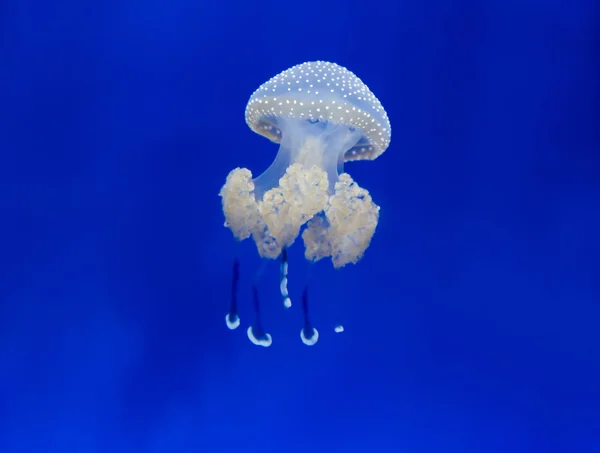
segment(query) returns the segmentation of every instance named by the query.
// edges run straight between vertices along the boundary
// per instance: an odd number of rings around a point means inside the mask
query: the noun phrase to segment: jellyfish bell
[[[304,225],[302,236],[307,261],[316,261],[329,256],[335,268],[359,261],[368,247],[378,222],[379,208],[372,200],[368,191],[358,186],[344,169],[344,162],[356,160],[374,160],[388,148],[392,136],[388,117],[380,102],[360,79],[348,70],[334,63],[318,61],[300,64],[281,73],[260,86],[251,96],[245,111],[246,122],[252,130],[279,144],[279,150],[271,166],[254,179],[249,169],[237,168],[230,172],[220,193],[226,225],[239,241],[252,237],[260,257],[274,259],[282,256],[281,291],[287,307],[291,303],[287,291],[287,250],[295,241]],[[307,310],[305,310],[305,326],[301,335],[307,336]],[[311,339],[309,335],[305,344],[314,344]]]

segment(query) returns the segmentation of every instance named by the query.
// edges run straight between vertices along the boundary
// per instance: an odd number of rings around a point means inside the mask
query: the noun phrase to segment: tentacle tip
[[[310,331],[310,335],[307,335],[304,328],[301,329],[300,336],[303,343],[308,346],[311,346],[316,344],[319,338],[319,334],[317,329],[313,327]]]
[[[255,335],[252,325],[247,330],[248,337],[252,343],[258,346],[269,347],[272,343],[272,339],[271,335],[267,333],[263,333],[262,335]]]
[[[335,326],[334,329],[335,332],[338,333],[344,332],[344,326],[340,324],[339,324]]]
[[[238,315],[228,313],[225,318],[226,323],[227,327],[231,330],[235,330],[240,324],[240,319]]]
[[[289,309],[292,305],[291,299],[288,297],[287,296],[284,300],[283,304],[286,309]]]

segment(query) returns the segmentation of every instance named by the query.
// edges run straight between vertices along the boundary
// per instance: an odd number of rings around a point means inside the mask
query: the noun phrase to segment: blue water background
[[[600,442],[600,30],[597,1],[448,1],[162,1],[46,2],[6,0],[0,4],[0,266],[0,453],[323,452],[598,453]],[[264,323],[275,339],[269,350],[251,345],[242,329],[230,333],[223,324],[230,294],[232,258],[241,260],[240,307],[243,327],[252,320],[250,283],[260,263],[250,242],[237,247],[223,222],[218,192],[231,168],[245,166],[258,175],[274,158],[277,147],[245,126],[244,109],[249,96],[264,81],[294,64],[319,59],[349,67],[369,86],[387,110],[394,130],[390,149],[376,161],[347,164],[346,169],[382,208],[378,230],[362,262],[337,273],[325,262],[313,267],[310,283],[312,319],[322,335],[313,349],[300,343],[301,311],[284,312],[278,292],[278,265],[268,267],[261,282]],[[299,242],[290,252],[290,291],[296,302],[308,277]],[[341,336],[331,330],[338,319],[347,327]]]

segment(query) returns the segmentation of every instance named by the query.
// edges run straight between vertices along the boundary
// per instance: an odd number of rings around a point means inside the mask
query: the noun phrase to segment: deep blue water
[[[182,452],[533,452],[598,453],[600,446],[600,10],[592,1],[350,1],[292,2],[168,1],[40,2],[6,0],[0,4],[0,231],[0,451],[4,453]],[[258,175],[273,159],[278,148],[246,127],[243,110],[250,95],[264,81],[295,64],[320,59],[346,66],[368,84],[388,112],[393,130],[391,146],[377,161],[350,163],[345,168],[381,207],[380,224],[362,262],[334,273],[329,263],[318,263],[310,272],[311,315],[322,336],[312,349],[300,343],[301,311],[284,312],[278,292],[278,265],[270,264],[261,282],[263,321],[275,340],[269,350],[251,345],[242,328],[230,333],[223,321],[229,302],[233,256],[241,261],[240,309],[243,327],[252,319],[250,284],[260,262],[251,243],[236,244],[223,222],[218,192],[231,168],[245,166]],[[297,301],[308,276],[300,242],[290,250],[290,292]],[[331,327],[341,319],[347,330],[336,336]]]

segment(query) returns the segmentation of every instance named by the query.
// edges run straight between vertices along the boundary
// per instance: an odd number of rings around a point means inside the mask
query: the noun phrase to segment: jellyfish
[[[329,257],[335,269],[361,260],[376,230],[380,208],[373,201],[368,191],[360,187],[344,169],[345,161],[374,160],[388,148],[391,138],[391,129],[388,117],[380,102],[363,82],[349,70],[334,63],[317,61],[297,65],[280,73],[259,87],[250,98],[245,111],[245,119],[251,130],[280,145],[273,163],[257,178],[246,168],[235,168],[228,175],[220,193],[226,226],[238,242],[252,237],[260,258],[280,260],[280,290],[284,306],[289,309],[291,301],[288,291],[288,270],[287,251],[301,234],[304,245],[304,256],[310,263]],[[248,338],[256,345],[271,346],[272,338],[264,329],[261,322],[259,293],[256,278],[253,288],[254,321],[247,329]],[[302,292],[301,305],[305,321],[299,336],[306,345],[314,345],[320,333],[310,322],[308,308],[308,285]],[[236,329],[240,323],[237,307],[237,288],[239,276],[239,262],[236,258],[234,262],[231,305],[226,317],[227,327]],[[336,325],[335,332],[343,332],[343,326]]]

